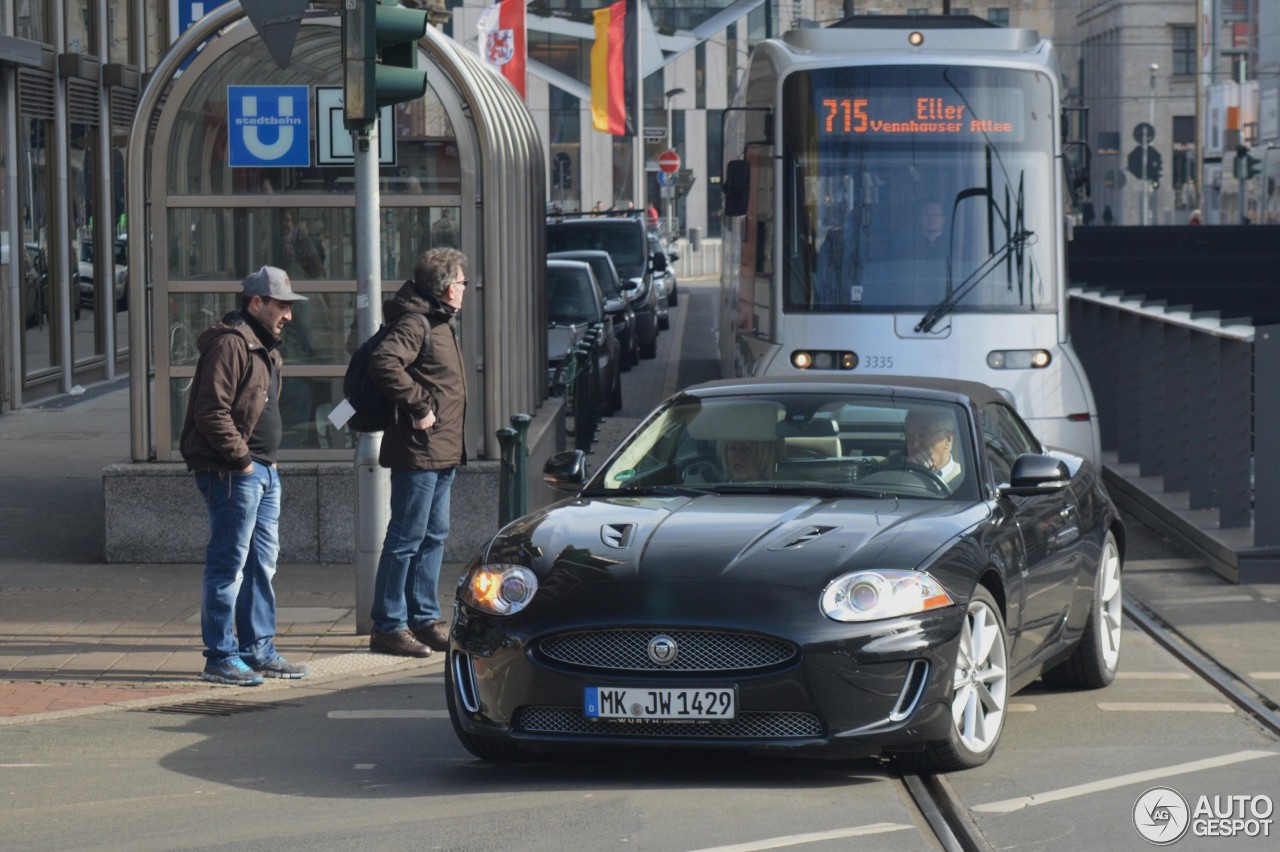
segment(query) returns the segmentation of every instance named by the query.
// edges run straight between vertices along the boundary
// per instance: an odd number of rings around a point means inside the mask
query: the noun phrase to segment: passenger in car
[[[953,417],[942,410],[920,408],[909,409],[904,422],[905,446],[905,460],[935,472],[944,483],[954,490],[962,474],[961,464],[953,457],[956,433]]]
[[[773,441],[727,440],[719,442],[719,452],[721,467],[730,482],[744,482],[765,480],[771,478],[773,472],[775,451]]]

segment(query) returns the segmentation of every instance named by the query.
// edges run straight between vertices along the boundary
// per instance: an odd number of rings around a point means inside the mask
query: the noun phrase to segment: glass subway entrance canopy
[[[238,5],[217,8],[182,37],[158,67],[142,99],[131,138],[129,218],[134,225],[130,295],[151,303],[150,317],[135,311],[131,336],[149,341],[156,382],[148,386],[147,347],[133,347],[133,459],[174,461],[202,331],[239,306],[241,279],[265,263],[284,268],[309,301],[295,305],[293,322],[284,328],[283,460],[348,460],[354,436],[329,425],[326,414],[341,398],[341,379],[356,338],[353,146],[342,121],[342,63],[337,13],[311,13],[303,20],[288,68],[280,69]],[[421,99],[382,110],[380,164],[381,276],[385,295],[397,291],[422,251],[439,245],[460,248],[469,258],[468,277],[475,285],[459,321],[469,384],[467,444],[474,457],[497,458],[495,433],[516,412],[532,412],[544,397],[540,366],[545,360],[542,271],[544,190],[543,154],[528,111],[508,86],[451,41],[430,28],[420,45],[420,65],[428,71],[428,90]]]

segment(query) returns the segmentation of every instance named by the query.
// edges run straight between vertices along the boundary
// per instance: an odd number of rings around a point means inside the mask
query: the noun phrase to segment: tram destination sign
[[[1022,90],[1014,88],[985,89],[981,112],[954,92],[927,94],[916,88],[908,94],[840,94],[827,90],[815,98],[819,137],[901,138],[905,136],[927,136],[1021,141],[1025,132]]]

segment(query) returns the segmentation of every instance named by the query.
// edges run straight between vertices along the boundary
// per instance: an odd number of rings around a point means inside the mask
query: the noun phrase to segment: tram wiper
[[[1016,251],[1021,251],[1035,233],[1024,229],[1017,231],[997,250],[993,253],[958,286],[933,308],[924,315],[914,328],[917,333],[928,333],[938,321],[952,311],[958,303],[992,271],[1008,258]]]

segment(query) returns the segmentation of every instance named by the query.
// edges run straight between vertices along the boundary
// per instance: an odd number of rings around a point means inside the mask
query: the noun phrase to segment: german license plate
[[[734,720],[736,712],[736,690],[732,688],[643,688],[587,687],[584,692],[584,715],[590,719],[671,720]]]

